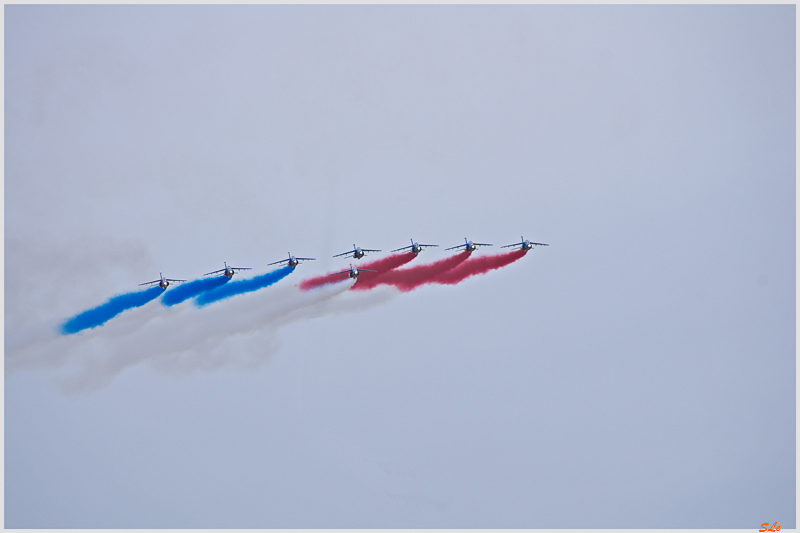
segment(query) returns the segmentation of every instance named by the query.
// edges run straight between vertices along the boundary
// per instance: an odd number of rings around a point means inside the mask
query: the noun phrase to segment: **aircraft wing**
[[[218,273],[224,272],[225,270],[226,269],[222,269],[215,271],[204,274],[205,275],[212,275]]]
[[[367,249],[361,248],[362,252],[379,252],[382,250],[371,249]]]
[[[351,250],[351,251],[346,252],[332,256],[335,258],[335,257],[339,257],[343,256],[348,255],[355,252],[355,250]]]
[[[138,285],[141,286],[155,284],[160,283],[161,279],[157,280],[140,284]]]
[[[516,243],[514,244],[501,246],[501,248],[511,247],[520,246],[524,244],[524,243],[520,242],[522,243]]]
[[[452,250],[460,248],[465,247],[467,246],[466,242],[465,244],[461,244],[450,248],[446,248],[445,251]]]
[[[434,245],[422,244],[417,243],[418,246],[425,247],[438,247],[438,245]]]
[[[173,282],[184,282],[188,280],[172,279],[166,279],[166,281]]]
[[[530,244],[534,245],[549,246],[549,244],[541,243],[531,242]]]
[[[284,262],[288,262],[290,260],[288,259],[283,259],[283,260],[276,262],[267,264],[267,266],[269,266],[279,264]]]
[[[314,258],[309,258],[295,257],[295,259],[300,260],[317,260]]]
[[[478,243],[472,243],[473,245],[478,246],[493,246],[492,244]]]
[[[329,276],[331,276],[343,274],[349,274],[350,272],[349,268],[348,270],[343,271],[335,273],[329,274]]]
[[[235,271],[236,270],[248,270],[253,269],[250,267],[228,267],[231,269]]]
[[[359,268],[358,270],[359,274],[361,272],[377,272],[376,270],[372,270],[364,269]]]
[[[393,250],[389,253],[392,253],[400,251],[407,249],[412,248],[412,245],[410,245],[394,250]]]

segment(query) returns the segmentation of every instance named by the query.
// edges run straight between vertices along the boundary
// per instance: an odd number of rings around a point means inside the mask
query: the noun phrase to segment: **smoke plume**
[[[505,266],[525,256],[526,251],[522,250],[516,250],[511,252],[496,255],[473,258],[464,262],[456,267],[441,274],[435,278],[434,283],[451,285],[456,284],[471,276],[482,274],[495,269]]]
[[[107,302],[101,305],[83,312],[66,321],[61,328],[63,334],[73,334],[83,330],[101,325],[126,310],[142,306],[161,295],[164,290],[159,285],[145,290],[121,295],[112,298]]]
[[[163,305],[172,306],[194,297],[202,293],[219,287],[230,280],[225,276],[219,276],[219,277],[200,279],[179,285],[175,286],[164,294],[161,301]]]
[[[360,276],[352,290],[368,290],[380,285],[391,285],[403,292],[408,292],[424,284],[437,282],[439,277],[466,261],[471,256],[466,251],[430,264],[403,269],[392,270],[377,276]]]
[[[415,254],[410,252],[406,253],[398,254],[393,255],[361,265],[359,269],[375,270],[375,273],[368,272],[362,276],[377,279],[386,273],[390,272],[399,267],[406,264],[415,258]],[[330,283],[341,281],[342,278],[328,274],[301,281],[299,285],[302,290],[307,290]],[[362,275],[358,277],[361,279]]]
[[[274,271],[252,278],[239,281],[233,281],[219,287],[200,294],[195,302],[201,306],[237,295],[255,291],[273,284],[279,281],[290,274],[294,269],[289,266],[285,266]]]

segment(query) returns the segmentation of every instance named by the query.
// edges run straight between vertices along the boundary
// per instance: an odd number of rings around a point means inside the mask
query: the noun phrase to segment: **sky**
[[[563,6],[549,5],[477,6],[110,6],[6,5],[5,20],[5,500],[5,528],[756,528],[765,522],[796,528],[795,206],[796,78],[795,6]],[[447,258],[464,238],[495,245],[474,255],[494,255],[521,236],[545,244],[509,265],[454,285],[427,285],[406,293],[386,286],[351,292],[349,280],[302,292],[300,281],[362,263],[415,240],[431,244],[409,266]],[[158,277],[193,280],[226,264],[249,268],[233,280],[261,277],[288,253],[313,259],[270,286],[198,307],[190,300],[169,307],[154,299],[81,333],[59,335],[63,322]],[[383,250],[360,261],[331,257],[355,245]]]

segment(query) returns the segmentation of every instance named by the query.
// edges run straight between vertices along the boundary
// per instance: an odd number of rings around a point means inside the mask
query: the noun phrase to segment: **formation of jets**
[[[353,244],[353,249],[333,256],[337,257],[350,256],[355,259],[361,259],[367,253],[379,252],[382,250],[361,248]],[[476,243],[465,238],[464,243],[445,249],[446,251],[462,249],[466,252],[472,254],[479,246],[493,246],[492,244],[482,243]],[[407,250],[417,256],[425,247],[435,247],[439,245],[421,244],[411,239],[411,244],[391,251],[392,253]],[[288,258],[268,264],[270,266],[285,263],[294,270],[301,261],[311,261],[316,259],[312,258],[296,257],[288,252]],[[521,242],[503,246],[501,248],[519,247],[519,250],[527,252],[536,246],[549,246],[548,244],[529,241],[521,237]],[[205,274],[205,276],[221,273],[229,279],[239,270],[251,270],[251,267],[230,267],[224,261],[224,268]],[[333,276],[347,274],[351,278],[357,278],[361,272],[378,272],[373,270],[355,268],[351,262],[350,269],[328,275]],[[165,278],[160,273],[160,279],[140,284],[140,286],[156,284],[163,289],[167,288],[171,282],[183,282],[187,280],[171,279]]]

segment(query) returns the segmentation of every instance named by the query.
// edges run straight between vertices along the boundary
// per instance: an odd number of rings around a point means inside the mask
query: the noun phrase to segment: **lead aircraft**
[[[526,252],[530,250],[535,246],[549,246],[549,244],[532,242],[525,239],[521,236],[521,242],[509,245],[502,246],[501,248],[520,246],[520,250]]]

